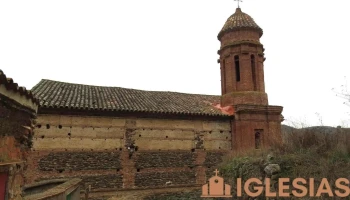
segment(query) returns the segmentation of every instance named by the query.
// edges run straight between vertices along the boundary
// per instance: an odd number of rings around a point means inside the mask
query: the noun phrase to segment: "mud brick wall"
[[[75,177],[84,179],[82,184],[91,185],[92,192],[120,190],[138,188],[160,188],[186,185],[197,185],[204,184],[206,167],[204,163],[206,159],[206,153],[213,151],[231,151],[231,128],[229,120],[180,120],[136,118],[93,117],[83,116],[39,115],[33,146],[30,158],[26,182],[30,183],[42,179]],[[130,159],[127,147],[132,141],[138,147]],[[164,184],[170,181],[172,183],[168,185]]]
[[[230,120],[226,119],[210,120],[181,120],[137,118],[94,117],[82,116],[46,115],[39,115],[37,121],[36,132],[33,145],[33,149],[37,151],[48,150],[61,150],[65,151],[80,150],[89,150],[93,151],[104,150],[115,150],[126,149],[126,146],[133,142],[138,146],[139,150],[189,150],[194,149],[219,150],[231,150],[231,129]]]
[[[35,110],[26,107],[8,97],[4,96],[0,94],[0,162],[4,162],[17,161],[24,159],[26,154],[29,150],[32,145],[33,129],[35,122],[36,115]]]
[[[196,154],[195,154],[191,152],[183,152],[179,151],[181,152],[145,152],[137,153],[135,159],[135,166],[137,169],[152,168],[159,168],[176,167],[180,167],[193,166],[196,159]]]
[[[135,179],[135,186],[138,187],[163,186],[163,188],[166,184],[166,182],[170,181],[175,185],[188,185],[195,184],[196,182],[196,178],[194,169],[190,171],[186,171],[168,172],[162,172],[164,173],[159,172],[139,173],[136,174]]]
[[[39,169],[42,171],[65,170],[71,170],[75,171],[86,170],[92,170],[115,169],[121,169],[120,154],[119,152],[53,152],[39,160]]]
[[[13,200],[22,199],[22,191],[21,189],[25,182],[24,171],[26,167],[26,162],[28,153],[32,145],[33,129],[35,125],[35,121],[37,108],[37,105],[34,99],[28,98],[25,94],[21,94],[17,91],[10,89],[12,84],[7,82],[7,86],[4,85],[3,74],[0,69],[1,82],[0,80],[0,173],[5,180],[5,185],[0,186],[5,188],[5,199]],[[0,196],[0,200],[4,198],[4,196]]]

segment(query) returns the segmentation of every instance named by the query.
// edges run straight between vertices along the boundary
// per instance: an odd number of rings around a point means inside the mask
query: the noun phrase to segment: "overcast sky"
[[[220,46],[217,35],[229,16],[235,12],[238,3],[231,0],[106,0],[101,1],[81,0],[1,0],[0,5],[0,69],[22,86],[31,88],[42,79],[50,79],[60,81],[93,85],[122,87],[146,90],[167,91],[220,95],[220,67],[217,62],[218,56],[217,51]],[[277,0],[245,0],[241,5],[242,11],[250,15],[264,31],[261,41],[265,48],[265,82],[270,104],[284,106],[285,123],[300,122],[310,125],[350,125],[350,107],[343,105],[343,100],[336,96],[331,88],[341,89],[341,84],[350,83],[350,62],[349,58],[350,38],[349,10],[350,0],[309,0],[305,1]]]

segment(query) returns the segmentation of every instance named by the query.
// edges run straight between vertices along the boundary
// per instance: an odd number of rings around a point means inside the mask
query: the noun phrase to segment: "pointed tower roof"
[[[222,29],[218,35],[218,39],[220,40],[223,35],[227,32],[228,32],[241,29],[250,29],[258,31],[260,34],[261,37],[263,33],[263,30],[257,25],[252,17],[245,13],[241,11],[241,8],[237,8],[235,13],[228,18],[225,24]]]

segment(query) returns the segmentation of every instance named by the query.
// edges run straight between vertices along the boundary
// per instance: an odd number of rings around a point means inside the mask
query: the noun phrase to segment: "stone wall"
[[[52,152],[45,156],[39,160],[39,170],[44,171],[52,171],[69,170],[73,171],[90,170],[100,170],[117,169],[121,169],[120,156],[120,152]]]
[[[187,152],[183,151],[177,152],[178,151],[168,152],[161,152],[157,151],[159,152],[141,152],[136,154],[135,157],[135,166],[137,169],[152,168],[157,168],[176,167],[180,167],[193,166],[196,159],[196,154],[193,153],[189,151]]]
[[[121,190],[135,188],[155,188],[176,186],[199,185],[205,183],[205,162],[215,165],[217,161],[208,161],[213,155],[209,152],[223,152],[219,155],[231,150],[231,132],[230,121],[217,121],[150,119],[141,119],[102,117],[85,117],[69,116],[39,115],[33,145],[26,177],[27,183],[54,178],[78,177],[82,179],[82,187],[90,185],[93,192],[98,191]],[[133,143],[138,147],[130,158],[127,146]]]

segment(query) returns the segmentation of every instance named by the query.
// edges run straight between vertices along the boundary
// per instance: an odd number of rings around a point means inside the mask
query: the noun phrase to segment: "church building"
[[[248,14],[237,8],[234,14],[229,17],[218,35],[218,39],[221,43],[217,69],[221,71],[221,95],[188,94],[175,92],[148,91],[118,87],[110,87],[86,85],[44,79],[32,88],[32,92],[39,102],[37,121],[26,177],[28,183],[41,180],[74,177],[82,178],[85,186],[90,187],[92,192],[109,191],[126,189],[157,188],[172,186],[201,186],[206,183],[207,178],[211,177],[216,165],[222,161],[222,157],[231,152],[241,152],[261,149],[282,141],[281,136],[282,106],[270,106],[265,90],[264,69],[264,49],[260,41],[263,31]]]

